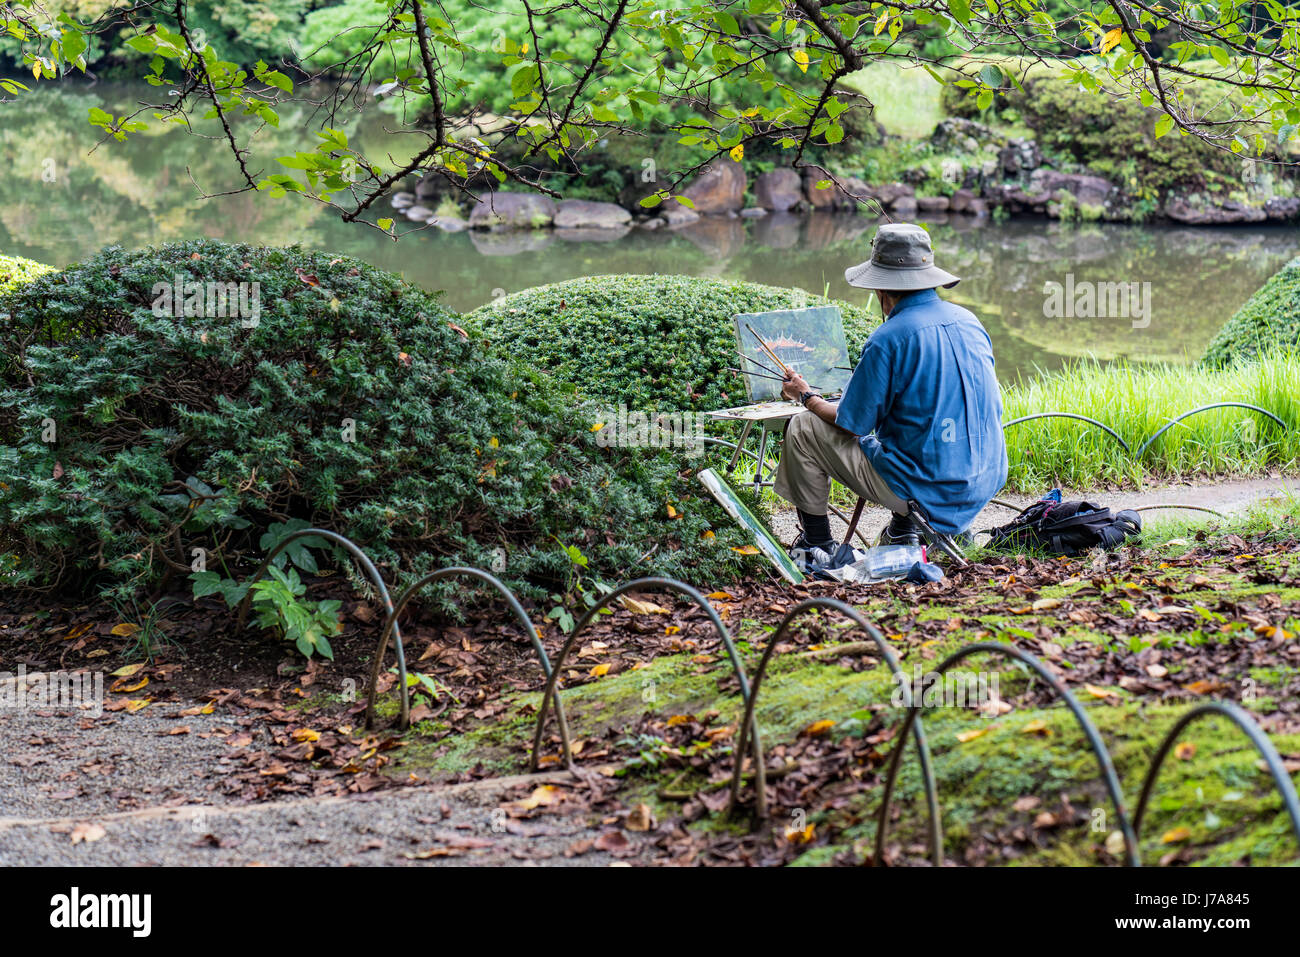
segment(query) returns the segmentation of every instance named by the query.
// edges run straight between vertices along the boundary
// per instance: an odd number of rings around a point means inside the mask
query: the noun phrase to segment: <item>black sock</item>
[[[807,541],[814,544],[820,544],[832,541],[828,514],[814,515],[798,510],[799,518]]]

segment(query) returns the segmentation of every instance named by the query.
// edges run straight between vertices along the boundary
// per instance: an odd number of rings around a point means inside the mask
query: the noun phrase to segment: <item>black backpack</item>
[[[1032,547],[1045,550],[1055,554],[1072,555],[1097,547],[1108,550],[1118,547],[1129,537],[1139,534],[1141,530],[1141,519],[1138,513],[1127,509],[1114,513],[1110,510],[1085,501],[1060,501],[1048,498],[1035,503],[1023,511],[1009,524],[990,530],[990,547]]]

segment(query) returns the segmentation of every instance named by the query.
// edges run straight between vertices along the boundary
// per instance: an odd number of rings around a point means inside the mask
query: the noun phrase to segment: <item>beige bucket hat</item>
[[[855,287],[875,290],[912,291],[943,287],[950,288],[958,283],[961,279],[935,266],[929,233],[916,224],[899,223],[880,225],[872,242],[872,258],[845,271],[846,282]]]

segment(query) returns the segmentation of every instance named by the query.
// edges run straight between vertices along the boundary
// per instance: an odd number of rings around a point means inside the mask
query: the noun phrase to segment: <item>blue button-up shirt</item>
[[[860,446],[880,475],[901,498],[918,501],[938,531],[953,534],[966,529],[977,514],[1005,484],[1008,466],[1000,419],[1002,410],[990,338],[972,312],[941,299],[934,289],[910,293],[898,302],[887,320],[870,335],[838,408],[836,424],[859,437]]]

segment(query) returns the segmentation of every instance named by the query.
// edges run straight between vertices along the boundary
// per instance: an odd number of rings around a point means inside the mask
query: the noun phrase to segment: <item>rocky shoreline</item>
[[[1271,195],[1271,184],[1250,190],[1247,201],[1194,192],[1167,195],[1156,208],[1137,215],[1131,196],[1120,186],[1091,172],[1055,169],[1032,139],[1002,138],[979,122],[951,117],[938,124],[929,141],[937,149],[983,156],[978,162],[953,163],[943,173],[944,186],[936,193],[926,170],[908,171],[900,181],[871,184],[852,176],[829,177],[821,169],[780,167],[761,172],[751,181],[743,165],[727,157],[712,163],[682,191],[690,205],[670,200],[648,210],[640,201],[662,187],[662,183],[640,182],[619,192],[617,202],[580,199],[555,200],[540,193],[485,191],[467,212],[459,206],[450,213],[445,179],[426,176],[410,190],[394,194],[391,206],[413,222],[428,224],[449,232],[553,229],[581,234],[569,237],[596,240],[621,238],[633,229],[676,229],[713,217],[757,219],[820,212],[886,213],[895,221],[946,215],[976,219],[1002,215],[1039,216],[1049,219],[1116,222],[1161,221],[1192,226],[1300,221],[1300,198]]]

